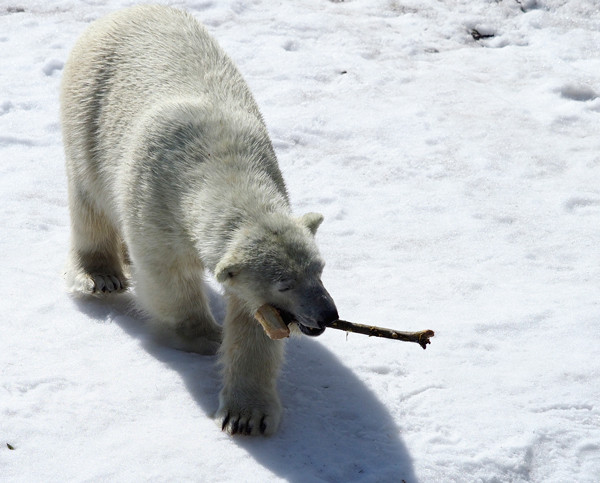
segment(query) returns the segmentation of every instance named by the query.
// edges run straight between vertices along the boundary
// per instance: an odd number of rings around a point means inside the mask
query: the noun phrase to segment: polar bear
[[[269,339],[252,315],[265,303],[274,306],[306,335],[319,335],[327,323],[338,318],[336,307],[320,280],[324,264],[313,238],[323,218],[314,212],[295,219],[291,212],[287,191],[262,117],[246,83],[230,59],[190,14],[164,6],[139,6],[120,11],[92,24],[77,42],[64,68],[61,90],[61,118],[66,160],[71,228],[71,246],[67,278],[73,292],[100,295],[127,290],[130,274],[140,306],[147,312],[155,330],[170,346],[203,354],[220,353],[224,380],[215,417],[222,429],[232,434],[272,434],[280,422],[281,406],[275,383],[283,356],[283,342]],[[214,321],[203,286],[205,269],[211,271],[224,288],[227,307],[223,328]]]

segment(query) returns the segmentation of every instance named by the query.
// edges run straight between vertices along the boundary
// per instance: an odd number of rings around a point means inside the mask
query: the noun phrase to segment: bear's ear
[[[323,215],[318,213],[310,212],[300,217],[299,221],[303,225],[307,227],[314,236],[318,228],[324,219]]]
[[[223,283],[235,277],[242,269],[242,261],[239,255],[232,251],[233,250],[228,250],[223,257],[216,266],[214,274],[216,278],[219,283]]]
[[[235,264],[225,264],[226,260],[222,260],[215,268],[215,277],[219,283],[223,283],[234,278],[242,269],[241,265]]]

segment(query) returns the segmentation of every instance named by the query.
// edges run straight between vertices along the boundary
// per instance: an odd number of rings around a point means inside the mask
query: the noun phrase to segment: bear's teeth
[[[276,340],[289,337],[290,331],[288,327],[284,322],[279,312],[275,308],[268,304],[264,304],[255,312],[255,317],[262,326],[268,336],[272,339]]]

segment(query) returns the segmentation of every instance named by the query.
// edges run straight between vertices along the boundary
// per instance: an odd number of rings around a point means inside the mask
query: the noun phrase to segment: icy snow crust
[[[324,280],[343,318],[407,330],[433,328],[437,333],[426,352],[418,346],[328,330],[320,339],[291,339],[280,386],[285,412],[280,432],[270,439],[232,438],[220,432],[210,419],[217,406],[219,375],[216,360],[162,348],[149,341],[141,318],[130,311],[131,295],[104,302],[72,299],[64,293],[62,273],[68,247],[69,221],[58,111],[58,87],[63,64],[76,38],[91,21],[135,1],[32,1],[0,0],[0,294],[0,480],[14,482],[51,481],[322,481],[409,482],[474,481],[597,482],[600,470],[600,7],[591,0],[369,0],[280,2],[235,0],[171,2],[194,13],[230,54],[252,87],[267,122],[297,212],[322,211],[326,219],[317,238],[327,263]],[[213,297],[216,315],[222,319],[223,305],[215,285]]]

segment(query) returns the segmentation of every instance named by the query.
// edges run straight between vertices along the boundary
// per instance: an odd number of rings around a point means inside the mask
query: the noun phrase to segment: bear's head
[[[231,241],[225,254],[215,269],[215,275],[218,281],[224,285],[228,291],[244,301],[252,314],[265,303],[277,308],[286,323],[295,321],[302,332],[308,335],[318,335],[323,332],[327,323],[338,319],[338,313],[334,303],[321,281],[324,263],[318,251],[314,238],[316,232],[323,219],[322,215],[315,213],[308,213],[298,219],[279,213],[262,216],[259,222],[249,223],[239,228]]]

